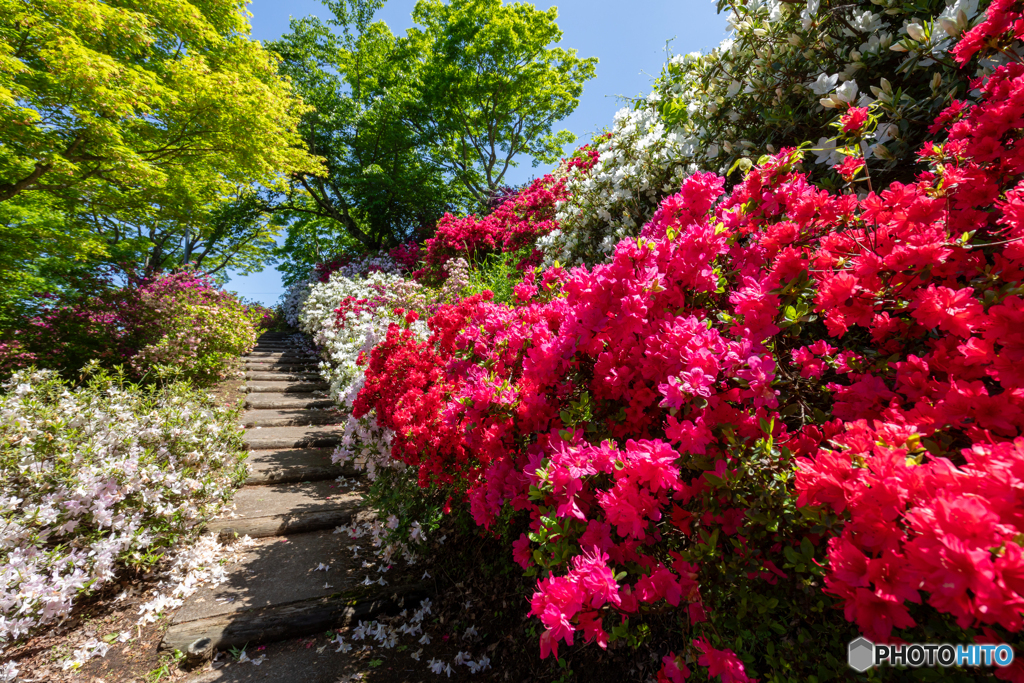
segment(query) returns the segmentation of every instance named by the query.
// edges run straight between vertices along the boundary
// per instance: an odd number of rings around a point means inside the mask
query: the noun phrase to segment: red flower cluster
[[[840,117],[840,123],[842,132],[847,135],[856,136],[861,132],[867,122],[869,111],[867,107],[850,107],[845,114]]]
[[[865,168],[866,164],[864,157],[850,156],[846,156],[840,164],[836,164],[832,168],[838,172],[845,182],[852,182],[860,171]]]
[[[422,248],[417,242],[410,242],[391,249],[388,254],[394,262],[405,272],[412,272],[422,259]]]
[[[868,637],[882,640],[916,625],[915,609],[950,614],[962,628],[984,626],[991,640],[1021,631],[1024,611],[1024,326],[1024,146],[1020,140],[1024,66],[1000,66],[981,87],[983,103],[949,117],[949,140],[925,146],[920,158],[931,166],[913,184],[895,184],[863,199],[817,189],[796,169],[801,153],[786,149],[755,169],[725,197],[721,177],[698,173],[662,205],[638,238],[621,241],[609,263],[556,275],[558,296],[539,297],[533,275],[515,290],[522,305],[512,309],[478,297],[441,309],[429,322],[433,337],[423,344],[396,326],[374,351],[358,406],[395,431],[394,456],[419,467],[421,485],[440,480],[463,489],[477,523],[490,527],[506,505],[529,514],[529,531],[512,544],[516,562],[541,575],[531,610],[544,626],[542,657],[581,636],[604,646],[625,618],[667,604],[683,613],[693,659],[723,681],[747,681],[745,664],[703,627],[718,615],[713,578],[728,570],[731,582],[800,583],[795,552],[827,554],[826,587]],[[810,518],[830,514],[824,533],[766,515],[764,490],[775,485]],[[685,658],[666,656],[660,679],[678,681],[690,675]]]
[[[536,180],[513,198],[500,205],[493,213],[481,218],[475,215],[461,217],[445,214],[438,223],[434,237],[425,241],[426,250],[422,258],[425,266],[412,275],[419,280],[442,281],[446,278],[444,264],[451,258],[462,257],[472,261],[494,252],[513,252],[531,246],[537,238],[547,234],[557,227],[554,217],[556,202],[566,199],[565,180],[548,175]],[[532,266],[538,261],[539,255],[535,250],[520,266]]]
[[[958,64],[964,65],[977,53],[996,44],[1004,42],[1008,44],[1016,40],[1024,40],[1024,4],[1019,0],[993,0],[986,11],[984,20],[965,34],[960,41],[951,51]]]

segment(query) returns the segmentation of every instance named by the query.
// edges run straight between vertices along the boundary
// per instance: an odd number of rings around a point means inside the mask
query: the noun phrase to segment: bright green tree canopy
[[[327,173],[295,172],[288,192],[274,200],[271,210],[335,223],[367,249],[377,249],[419,236],[430,227],[458,196],[447,183],[442,169],[430,160],[421,139],[405,118],[419,61],[382,21],[372,21],[383,0],[327,0],[325,4],[334,16],[325,22],[313,16],[291,21],[291,32],[269,46],[282,56],[282,71],[292,79],[299,94],[314,108],[303,116],[300,131],[310,150],[323,158]]]
[[[169,2],[78,0],[0,0],[0,202],[32,189],[67,197],[89,183],[142,191],[163,186],[181,167],[198,162],[206,163],[206,171],[230,184],[273,181],[282,171],[317,168],[315,161],[303,150],[295,127],[304,105],[291,93],[288,81],[278,75],[275,57],[249,38],[244,0],[173,0]]]
[[[408,39],[424,62],[419,72],[419,104],[411,120],[430,143],[437,158],[479,203],[500,187],[508,169],[516,164],[516,156],[532,156],[536,162],[556,162],[564,146],[576,139],[569,131],[552,132],[556,123],[575,111],[584,83],[595,75],[596,58],[580,58],[575,50],[550,47],[561,40],[562,34],[556,23],[557,7],[543,12],[526,3],[503,4],[502,0],[419,0],[413,14],[419,27],[410,30]]]

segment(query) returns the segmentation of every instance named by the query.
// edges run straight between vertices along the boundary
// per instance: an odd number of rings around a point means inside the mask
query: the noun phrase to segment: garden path
[[[239,562],[227,567],[230,577],[226,583],[201,588],[177,611],[164,637],[162,648],[179,649],[200,661],[214,651],[315,634],[385,611],[401,610],[407,598],[421,597],[423,588],[409,581],[402,571],[391,572],[377,583],[360,582],[375,559],[368,540],[334,532],[339,526],[374,519],[362,500],[362,483],[357,473],[334,465],[329,454],[341,437],[341,415],[335,409],[317,372],[317,360],[302,353],[285,333],[265,333],[244,361],[246,373],[245,440],[249,447],[250,475],[235,497],[233,509],[207,525],[225,540],[248,536],[256,541]]]

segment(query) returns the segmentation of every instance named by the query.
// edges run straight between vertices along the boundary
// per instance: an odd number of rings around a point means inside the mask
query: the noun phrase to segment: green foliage
[[[143,346],[132,360],[132,365],[140,376],[150,372],[159,379],[187,379],[202,385],[211,384],[223,378],[231,360],[255,346],[258,328],[263,318],[262,311],[248,308],[227,292],[184,290],[168,297],[159,292],[143,292],[142,301],[147,312],[142,323],[149,331],[150,342]]]
[[[218,274],[230,267],[244,274],[259,269],[271,258],[276,234],[247,195],[249,188],[281,184],[283,172],[319,170],[319,163],[305,151],[297,131],[299,116],[307,109],[278,71],[278,59],[249,37],[244,0],[201,0],[189,3],[111,3],[100,0],[0,0],[0,327],[10,327],[14,318],[31,308],[34,292],[57,293],[74,286],[74,280],[89,268],[118,268],[124,276],[140,273],[147,276],[187,264]]]
[[[419,488],[415,468],[383,468],[377,470],[366,495],[366,502],[382,519],[395,518],[398,523],[392,528],[388,527],[385,539],[388,544],[415,546],[410,537],[414,523],[418,523],[424,535],[428,537],[439,529],[444,520],[443,508],[449,496],[458,495],[455,490],[448,491],[439,487]],[[461,506],[452,507],[452,513],[466,515]]]
[[[383,0],[328,0],[324,3],[334,16],[324,22],[313,16],[291,21],[291,32],[269,46],[282,57],[281,69],[312,109],[303,116],[299,131],[311,151],[322,156],[326,172],[296,172],[286,193],[268,199],[267,208],[283,214],[287,220],[304,217],[317,219],[321,226],[335,224],[366,249],[393,247],[412,238],[426,236],[436,219],[459,198],[455,190],[446,183],[441,169],[426,157],[421,139],[405,120],[404,113],[414,95],[409,88],[421,56],[411,51],[409,45],[395,37],[383,21],[373,21],[374,14],[383,4]]]
[[[526,4],[505,5],[499,0],[453,3],[419,2],[413,17],[420,24],[404,37],[395,36],[383,22],[372,19],[384,0],[324,0],[333,17],[323,21],[314,16],[292,21],[290,33],[270,45],[282,58],[282,70],[313,110],[304,115],[299,129],[309,149],[323,158],[326,174],[310,171],[293,173],[288,191],[265,197],[265,208],[303,234],[314,224],[336,244],[344,233],[364,250],[376,250],[427,237],[444,211],[484,203],[501,185],[506,173],[524,153],[540,161],[553,161],[573,138],[567,131],[553,132],[554,124],[575,110],[584,82],[593,76],[596,59],[580,59],[573,50],[549,47],[561,38],[554,9],[543,13]],[[278,254],[295,247],[304,266],[313,251],[324,254],[320,246],[301,233]],[[286,267],[290,282],[299,277],[301,268]]]
[[[303,106],[276,71],[276,61],[259,43],[246,38],[249,28],[242,0],[203,0],[192,3],[154,3],[131,8],[96,0],[0,0],[0,173],[0,203],[31,189],[74,199],[84,192],[101,198],[108,189],[141,193],[164,188],[187,170],[201,164],[205,173],[229,183],[272,182],[274,173],[284,170],[316,168],[313,160],[302,150],[295,128]]]
[[[480,262],[472,264],[469,273],[469,280],[468,295],[477,294],[487,290],[491,291],[494,295],[494,301],[512,306],[516,304],[516,300],[513,288],[522,280],[523,272],[516,267],[525,258],[529,256],[529,248],[514,252],[506,252],[492,253],[485,256]]]
[[[67,225],[60,201],[48,194],[39,192],[25,192],[10,200],[0,203],[0,316],[0,330],[11,327],[19,317],[28,313],[31,309],[33,295],[37,293],[56,293],[68,278],[89,267],[106,254],[105,244],[96,235],[81,226]]]
[[[568,131],[553,132],[554,125],[574,111],[585,82],[594,76],[597,58],[580,58],[575,50],[550,47],[563,36],[556,23],[557,7],[543,12],[526,3],[503,4],[502,0],[419,0],[412,16],[419,25],[409,31],[408,43],[423,60],[411,122],[430,144],[433,156],[464,187],[477,203],[484,204],[501,186],[509,167],[516,166],[516,156],[529,155],[537,162],[555,162],[564,147],[576,138]]]
[[[317,264],[326,262],[336,257],[360,254],[363,250],[362,244],[350,235],[341,224],[330,218],[317,215],[312,212],[295,213],[289,212],[275,213],[274,220],[282,224],[287,223],[286,237],[284,243],[275,249],[274,254],[280,260],[276,268],[283,274],[282,281],[287,286],[306,279]],[[295,198],[299,205],[309,205],[313,203],[310,198]]]
[[[106,257],[101,262],[116,267],[132,269],[139,276],[150,277],[158,273],[189,267],[220,278],[229,268],[243,275],[262,270],[265,264],[274,260],[274,251],[281,228],[267,219],[255,194],[249,189],[224,190],[218,182],[197,182],[176,191],[158,192],[146,202],[136,202],[128,195],[106,212],[83,206],[67,219],[70,224],[83,226],[106,245]]]

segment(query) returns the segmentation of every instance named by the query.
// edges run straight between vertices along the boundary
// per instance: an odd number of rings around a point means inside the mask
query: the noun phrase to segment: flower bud
[[[923,26],[917,23],[909,23],[906,28],[908,35],[914,40],[918,42],[926,42],[928,37]]]
[[[940,17],[939,22],[944,32],[951,37],[955,37],[960,33],[960,29],[955,21],[946,17]]]

